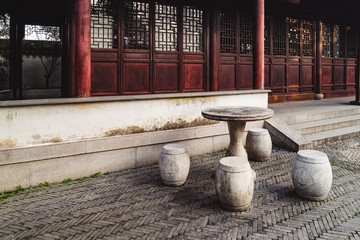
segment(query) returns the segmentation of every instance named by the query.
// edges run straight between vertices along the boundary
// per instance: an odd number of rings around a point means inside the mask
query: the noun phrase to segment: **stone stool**
[[[254,182],[256,177],[256,173],[252,170],[248,161],[245,157],[226,157],[221,159],[217,167],[215,180],[216,192],[221,206],[226,209],[233,211],[243,211],[249,208],[253,197],[254,186]]]
[[[297,154],[294,160],[292,168],[292,179],[295,190],[299,196],[306,199],[315,201],[319,201],[324,200],[327,196],[331,188],[332,182],[332,171],[330,163],[326,154],[322,152],[314,150],[300,150]]]
[[[159,165],[160,173],[162,181],[165,185],[174,186],[178,186],[182,185],[186,182],[190,167],[190,159],[186,149],[184,145],[180,144],[168,144],[163,147],[160,158]]]
[[[257,161],[261,162],[270,160],[272,149],[272,143],[270,135],[267,129],[259,128],[249,129],[246,139],[246,148],[249,160]]]

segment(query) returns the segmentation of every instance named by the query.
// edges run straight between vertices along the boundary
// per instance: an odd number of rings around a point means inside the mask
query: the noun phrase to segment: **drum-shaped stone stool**
[[[248,161],[245,157],[226,157],[221,159],[217,167],[215,180],[216,190],[220,205],[224,208],[228,210],[235,211],[243,211],[249,208],[253,197],[254,186],[254,182],[256,177],[256,173],[252,170]]]
[[[258,161],[262,162],[270,160],[272,149],[272,143],[270,135],[267,129],[259,128],[249,129],[246,139],[246,148],[249,160]]]
[[[189,173],[190,165],[190,159],[186,149],[184,145],[180,144],[168,144],[163,147],[160,158],[159,165],[160,173],[162,180],[165,185],[174,186],[178,186],[183,185],[186,181]]]
[[[300,150],[297,154],[294,160],[292,168],[292,179],[295,190],[299,196],[306,199],[315,201],[319,201],[324,200],[327,196],[331,188],[332,182],[332,171],[330,163],[326,154],[322,152],[314,150]]]

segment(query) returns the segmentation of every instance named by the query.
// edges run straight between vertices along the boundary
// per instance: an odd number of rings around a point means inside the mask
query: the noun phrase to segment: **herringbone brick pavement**
[[[198,156],[191,159],[191,168],[188,180],[183,187],[167,187],[161,183],[158,165],[103,175],[97,178],[61,184],[56,184],[49,187],[30,189],[4,201],[0,206],[0,239],[7,239],[301,239],[360,239],[360,173],[337,165],[333,166],[333,183],[331,191],[327,199],[320,202],[314,202],[301,199],[294,192],[291,181],[291,163],[296,153],[279,150],[273,152],[271,161],[264,163],[250,163],[257,174],[253,201],[250,209],[244,212],[232,212],[224,210],[218,205],[214,185],[214,174],[219,159],[225,156],[222,152]]]

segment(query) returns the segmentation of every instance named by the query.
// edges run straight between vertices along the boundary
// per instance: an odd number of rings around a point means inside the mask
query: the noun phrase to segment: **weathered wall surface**
[[[201,96],[176,97],[168,98],[164,95],[153,98],[142,96],[82,99],[37,100],[0,102],[0,191],[13,189],[19,185],[23,187],[35,186],[46,181],[51,182],[60,182],[68,178],[76,179],[99,172],[103,173],[134,168],[158,163],[159,158],[162,147],[166,144],[175,142],[184,144],[191,156],[201,154],[218,151],[228,146],[229,142],[228,130],[226,124],[222,122],[210,125],[200,126],[196,125],[208,124],[201,117],[201,109],[212,106],[229,105],[267,106],[267,91],[262,91],[231,94]],[[246,129],[263,126],[264,121],[248,123]],[[120,133],[125,135],[116,136]]]
[[[189,94],[188,97],[175,97],[154,99],[154,98],[135,100],[131,100],[131,97],[124,97],[119,100],[96,102],[99,98],[94,98],[81,102],[72,102],[62,99],[35,100],[21,101],[17,104],[6,104],[6,102],[0,103],[0,144],[3,148],[19,146],[27,146],[41,143],[71,141],[92,138],[102,137],[111,135],[111,131],[123,130],[140,129],[144,131],[150,131],[155,128],[161,128],[170,124],[174,126],[192,122],[202,120],[201,109],[214,106],[256,106],[267,107],[267,92],[257,93],[250,93],[246,94],[216,95],[212,95],[198,96]]]

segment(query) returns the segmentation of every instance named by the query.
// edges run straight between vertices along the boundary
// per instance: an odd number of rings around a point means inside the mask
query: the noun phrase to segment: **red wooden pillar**
[[[322,90],[323,86],[322,85],[322,80],[323,76],[322,71],[322,51],[323,53],[322,38],[323,33],[322,30],[322,23],[321,21],[317,21],[316,26],[316,99],[323,99],[324,96]]]
[[[356,77],[356,97],[355,101],[352,101],[351,104],[356,105],[360,105],[360,49],[358,49],[357,54],[357,60]]]
[[[218,91],[219,89],[219,65],[220,55],[219,57],[220,49],[219,32],[218,21],[219,23],[217,11],[215,3],[212,3],[210,15],[210,48],[211,60],[210,64],[211,74],[210,80],[211,78],[211,91]]]
[[[91,5],[90,0],[75,0],[74,13],[75,19],[75,97],[91,97],[91,43],[90,34],[91,28],[90,24],[91,10]]]
[[[254,75],[254,89],[264,89],[265,70],[264,61],[264,37],[265,15],[265,0],[256,0],[256,4],[255,9],[256,10],[255,17],[255,34],[254,59],[253,69]]]

